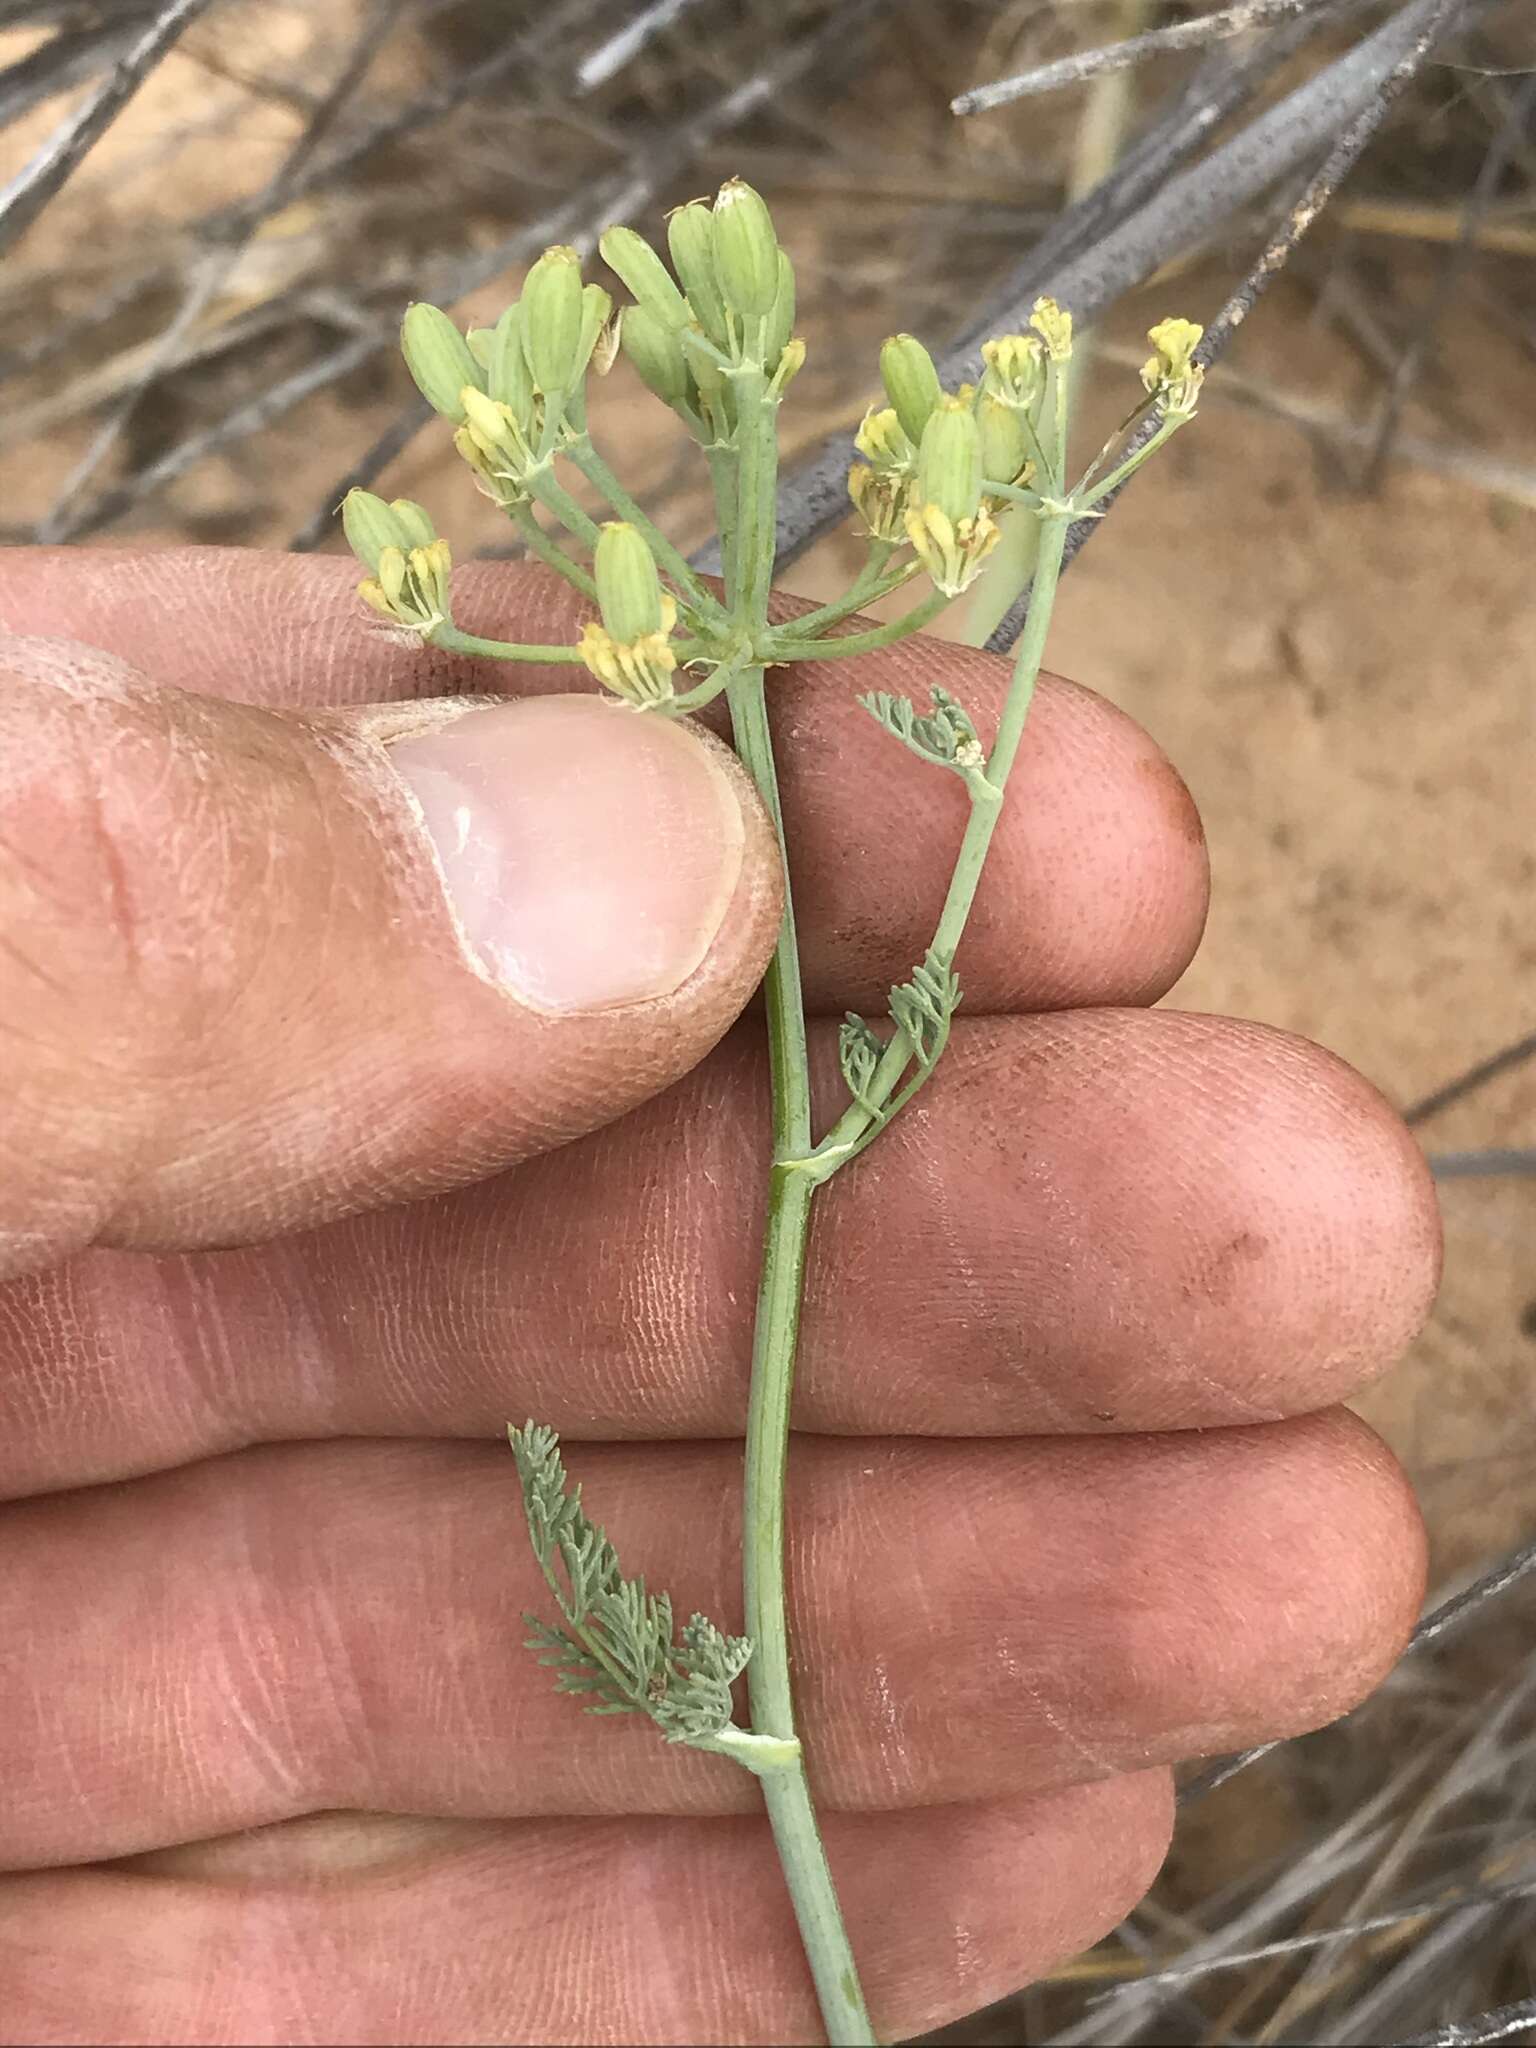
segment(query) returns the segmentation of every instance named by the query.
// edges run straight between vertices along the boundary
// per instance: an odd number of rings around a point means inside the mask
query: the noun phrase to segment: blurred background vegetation
[[[1435,1600],[1484,1581],[1463,1612],[1347,1724],[1284,1748],[1187,1808],[1172,1860],[1153,1898],[1091,1956],[944,2037],[959,2042],[1462,2042],[1536,2036],[1536,1789],[1536,1476],[1536,1022],[1531,793],[1536,784],[1536,10],[1528,0],[1462,0],[1366,151],[1211,376],[1202,424],[1161,459],[1156,506],[1134,486],[1064,584],[1052,661],[1134,713],[1184,769],[1211,834],[1216,899],[1206,949],[1168,1001],[1266,1019],[1332,1046],[1412,1114],[1440,1171],[1449,1253],[1440,1307],[1403,1369],[1359,1403],[1414,1473],[1433,1532]],[[1179,110],[1217,105],[1234,67],[1250,67],[1248,90],[1169,162],[1208,202],[1101,293],[1086,400],[1091,416],[1116,416],[1148,321],[1174,309],[1208,320],[1252,263],[1326,143],[1235,197],[1198,170],[1206,151],[1331,70],[1401,6],[1337,0],[1270,9],[1244,35],[956,120],[948,101],[965,88],[1203,14],[1164,0],[439,0],[49,0],[0,7],[0,539],[147,546],[192,541],[335,549],[337,499],[353,479],[426,499],[462,554],[511,550],[422,413],[393,349],[405,300],[430,296],[486,323],[546,242],[588,244],[614,218],[654,230],[664,209],[739,171],[765,190],[796,257],[810,361],[784,414],[792,461],[848,426],[869,396],[880,337],[904,326],[939,348],[964,332],[1074,203],[1089,263],[1114,225],[1083,210]],[[603,429],[680,541],[707,541],[710,509],[667,415],[617,372],[602,392]],[[830,596],[855,557],[835,532],[784,569],[788,588]],[[949,627],[981,639],[999,608],[990,598]]]

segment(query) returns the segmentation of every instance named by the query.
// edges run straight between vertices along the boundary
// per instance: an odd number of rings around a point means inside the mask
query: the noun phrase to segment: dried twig
[[[1031,258],[981,311],[974,326],[940,360],[941,375],[951,385],[980,374],[980,341],[986,333],[1024,324],[1035,295],[1048,290],[1085,322],[1097,316],[1110,302],[1331,144],[1372,105],[1405,62],[1415,71],[1423,60],[1422,38],[1438,39],[1458,12],[1480,0],[1409,0],[1390,20],[1194,167],[1161,183],[1149,199],[1081,250],[1038,271]],[[851,437],[842,438],[791,476],[782,495],[777,547],[781,567],[795,560],[847,515],[846,473],[853,454]]]
[[[1027,72],[966,91],[951,100],[951,111],[958,117],[993,109],[1028,96],[1042,94],[1133,66],[1155,56],[1205,47],[1212,43],[1241,34],[1307,8],[1314,0],[1240,0],[1235,4],[1191,21],[1178,23],[1058,59]]]
[[[28,164],[0,192],[0,254],[19,237],[55,195],[149,73],[197,17],[205,11],[211,0],[173,0],[115,64],[107,78],[57,130]]]
[[[1452,1105],[1478,1090],[1490,1081],[1536,1057],[1536,1030],[1473,1065],[1464,1072],[1411,1105],[1403,1112],[1404,1120],[1411,1126],[1422,1124]]]
[[[1431,1155],[1428,1162],[1436,1180],[1468,1178],[1524,1177],[1536,1174],[1536,1148],[1488,1148]]]
[[[1379,484],[1406,401],[1423,368],[1457,284],[1478,251],[1477,233],[1495,196],[1507,165],[1524,137],[1536,99],[1535,72],[1512,95],[1502,121],[1487,150],[1477,178],[1463,210],[1457,239],[1446,253],[1415,334],[1395,366],[1384,397],[1362,483],[1367,490]]]
[[[1482,2014],[1470,2021],[1448,2024],[1400,2044],[1400,2048],[1482,2048],[1536,2031],[1536,1996]]]
[[[133,417],[142,400],[176,358],[180,348],[243,255],[261,222],[288,203],[299,177],[366,76],[382,41],[394,26],[404,0],[374,0],[337,75],[317,104],[282,165],[252,202],[239,228],[219,247],[208,250],[194,271],[176,314],[158,336],[136,381],[118,400],[63,483],[49,515],[38,525],[38,541],[55,544],[71,539],[81,530],[79,504],[82,492]]]
[[[1286,206],[1260,257],[1209,325],[1195,356],[1207,367],[1217,361],[1262,294],[1274,280],[1380,128],[1391,106],[1412,81],[1432,50],[1467,5],[1467,0],[1416,0],[1388,26],[1402,27],[1412,18],[1412,38],[1377,86],[1372,96],[1334,143],[1320,169]],[[1019,636],[1028,613],[1028,589],[1012,605],[986,644],[991,651],[1006,651]],[[1079,521],[1069,533],[1066,561],[1071,564],[1120,492],[1107,497],[1097,518]],[[1127,445],[1130,452],[1145,444],[1157,430],[1156,417],[1149,417]]]
[[[351,489],[368,487],[432,416],[431,409],[419,396],[413,398],[361,456],[331,486],[324,499],[287,545],[292,552],[312,552],[334,531],[339,505]]]
[[[1392,1930],[1412,1930],[1431,1919],[1474,1905],[1493,1905],[1536,1897],[1536,1879],[1475,1887],[1456,1886],[1441,1895],[1403,1903],[1391,1910],[1270,1942],[1263,1945],[1204,1956],[1194,1962],[1181,1961],[1144,1972],[1133,1959],[1126,1963],[1126,1972],[1140,1986],[1150,1989],[1192,1982],[1215,1973],[1250,1967],[1256,1963],[1305,1953],[1334,1942],[1353,1940]]]

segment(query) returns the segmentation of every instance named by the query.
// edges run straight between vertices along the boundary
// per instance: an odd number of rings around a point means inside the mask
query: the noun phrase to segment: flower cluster
[[[364,490],[350,491],[343,507],[344,531],[354,552],[370,573],[358,587],[361,598],[385,619],[425,640],[450,620],[449,591],[451,560],[448,542],[438,537],[432,521],[423,506],[402,498],[388,503]]]
[[[491,328],[471,329],[466,337],[440,308],[422,302],[409,307],[402,324],[402,350],[410,372],[432,408],[455,425],[454,443],[486,495],[506,510],[529,501],[529,473],[548,460],[563,430],[581,421],[584,378],[595,357],[600,368],[613,358],[605,337],[613,302],[599,285],[582,283],[578,252],[558,245],[547,250],[530,269],[522,293]]]
[[[928,350],[910,334],[894,335],[882,347],[879,367],[888,404],[866,412],[855,444],[863,460],[850,469],[848,491],[870,537],[880,542],[910,544],[938,590],[953,597],[974,581],[999,537],[994,515],[1009,495],[1034,481],[1041,449],[1042,413],[1053,392],[1055,370],[1071,353],[1071,317],[1046,298],[1035,306],[1030,333],[1001,336],[984,344],[982,380],[946,395]]]
[[[646,386],[682,417],[700,441],[719,444],[730,440],[736,421],[728,373],[748,360],[760,362],[778,395],[804,362],[805,346],[792,335],[796,304],[793,268],[776,235],[769,210],[755,189],[736,178],[723,185],[713,204],[695,200],[675,210],[668,218],[668,248],[676,278],[653,248],[634,230],[620,226],[606,232],[599,243],[603,259],[634,295],[635,303],[621,314],[618,344]]]

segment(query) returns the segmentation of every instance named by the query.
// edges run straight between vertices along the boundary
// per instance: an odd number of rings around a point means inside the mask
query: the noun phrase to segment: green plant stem
[[[805,1019],[793,906],[786,865],[784,917],[764,988],[768,1025],[774,1150],[754,1336],[745,1462],[743,1529],[745,1625],[755,1647],[747,1669],[754,1736],[797,1742],[791,1677],[785,1574],[785,1491],[792,1396],[813,1183],[781,1162],[801,1158],[811,1143],[811,1105]],[[866,2048],[874,2039],[798,1749],[793,1764],[762,1775],[763,1796],[832,2048]],[[728,587],[733,618],[754,635],[764,629],[773,564],[776,469],[775,408],[760,364],[733,371],[738,423],[734,470],[735,534]],[[736,747],[772,818],[784,859],[784,831],[761,666],[752,666],[735,678],[727,693]]]
[[[1185,423],[1185,414],[1175,414],[1165,418],[1151,437],[1130,456],[1100,481],[1090,494],[1078,501],[1077,509],[1079,514],[1090,510],[1114,492],[1160,447]]]
[[[596,602],[596,587],[593,577],[552,541],[527,505],[519,505],[513,512],[514,523],[527,544],[529,551],[591,600]]]
[[[970,782],[971,805],[967,824],[931,948],[947,963],[953,960],[971,910],[1002,807],[1003,794],[1018,751],[1040,673],[1068,533],[1074,513],[1069,509],[1041,517],[1039,548],[1026,628],[1020,640],[1007,698],[983,777]],[[930,1061],[898,1095],[893,1094],[914,1057],[911,1042],[899,1030],[885,1048],[862,1099],[851,1106],[803,1162],[804,1177],[822,1182],[855,1158],[926,1080],[934,1062]]]
[[[1041,516],[1041,534],[1030,606],[997,734],[986,764],[985,778],[997,795],[986,801],[975,800],[933,942],[933,949],[947,960],[952,960],[971,910],[1002,806],[1001,799],[1016,757],[1041,670],[1072,511]]]
[[[566,452],[576,468],[608,502],[612,509],[642,533],[661,568],[695,609],[717,622],[726,618],[725,609],[698,578],[683,555],[652,521],[635,499],[626,491],[588,439],[584,437],[569,444]]]
[[[791,622],[791,627],[769,635],[763,644],[763,652],[774,662],[845,658],[885,648],[919,631],[952,601],[945,592],[935,591],[898,619],[864,632],[823,640],[803,639],[798,636],[799,622]]]
[[[913,574],[919,566],[915,561],[906,564],[891,576],[886,576],[886,566],[896,549],[893,542],[872,539],[866,560],[854,581],[840,597],[790,622],[797,637],[808,637],[845,618],[865,604],[874,601],[887,591],[897,588]]]
[[[448,624],[434,630],[430,636],[430,644],[448,651],[506,661],[557,664],[581,663],[582,656],[578,647],[570,644],[545,646],[504,642],[467,633]]]
[[[706,456],[711,476],[717,511],[717,520],[722,566],[728,592],[735,588],[736,572],[736,541],[738,513],[735,451],[728,446],[713,441],[706,448]]]
[[[552,461],[547,460],[529,469],[526,476],[527,487],[534,497],[557,517],[565,527],[589,548],[595,546],[598,532],[597,524],[553,476]]]

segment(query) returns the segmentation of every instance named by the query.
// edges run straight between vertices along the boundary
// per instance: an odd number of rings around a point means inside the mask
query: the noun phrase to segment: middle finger
[[[874,1151],[829,1186],[813,1240],[795,1421],[803,1430],[948,1436],[1209,1426],[1291,1416],[1342,1398],[1398,1354],[1428,1309],[1438,1271],[1433,1196],[1420,1154],[1376,1091],[1318,1048],[1247,1023],[1167,1012],[1090,1011],[959,1023],[932,1085]],[[248,1250],[156,1259],[99,1253],[0,1293],[0,1494],[86,1484],[261,1441],[342,1435],[491,1436],[529,1414],[577,1436],[735,1436],[745,1415],[758,1251],[766,1090],[758,1044],[743,1030],[684,1083],[617,1125],[474,1189]],[[822,1077],[836,1079],[830,1026],[818,1030]]]
[[[640,1718],[586,1719],[523,1647],[523,1610],[552,1611],[527,1543],[511,1457],[492,1446],[344,1444],[260,1450],[117,1486],[0,1510],[0,1637],[16,1651],[0,1668],[0,1867],[96,1860],[330,1809],[459,1816],[751,1810],[757,1796],[745,1773],[726,1760],[668,1746]],[[803,1443],[792,1466],[790,1597],[803,1724],[825,1804],[864,1810],[1007,1797],[1293,1732],[1332,1717],[1370,1690],[1400,1650],[1422,1594],[1423,1532],[1403,1477],[1363,1424],[1341,1412],[1292,1423],[1195,1435],[988,1445]],[[723,1446],[580,1447],[571,1462],[629,1568],[730,1628],[739,1600],[739,1452]]]

